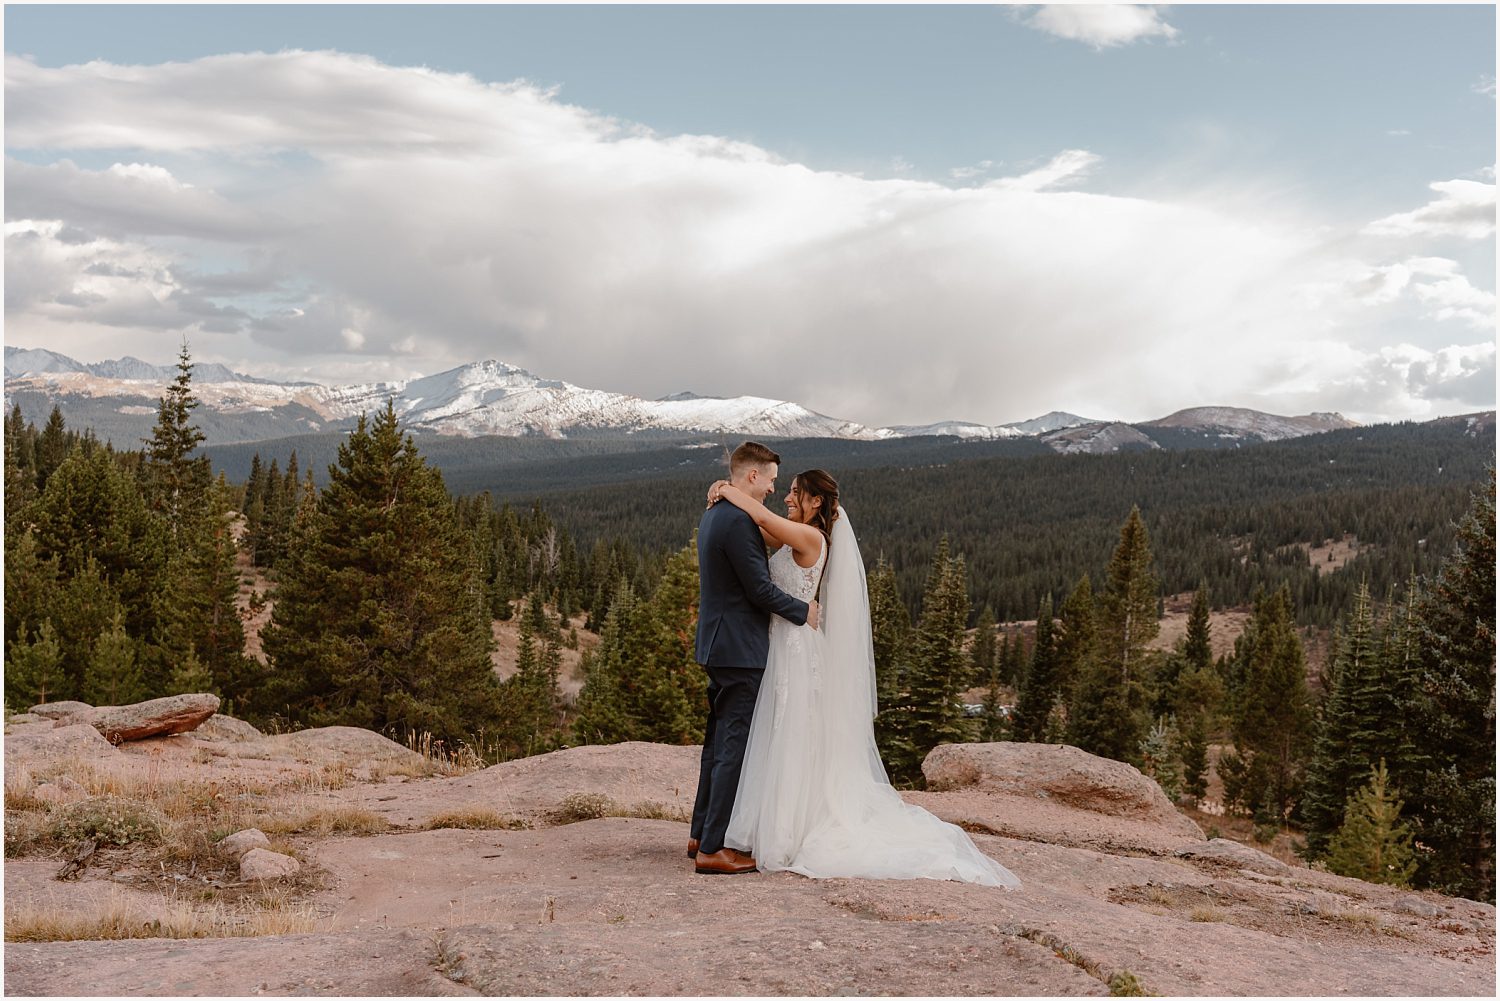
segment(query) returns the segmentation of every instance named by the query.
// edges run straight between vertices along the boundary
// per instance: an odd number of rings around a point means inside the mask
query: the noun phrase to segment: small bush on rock
[[[68,842],[94,840],[100,845],[125,846],[134,843],[157,843],[161,841],[164,828],[164,817],[153,808],[115,796],[97,796],[70,805],[59,811],[49,825],[48,832],[55,839]]]
[[[609,815],[616,809],[616,805],[608,796],[598,793],[573,793],[563,799],[552,813],[557,822],[563,824],[601,818]]]

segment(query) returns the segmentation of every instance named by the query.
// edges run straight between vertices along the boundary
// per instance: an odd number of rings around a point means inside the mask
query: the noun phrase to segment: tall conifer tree
[[[275,608],[263,640],[278,685],[269,687],[274,710],[313,725],[348,724],[379,730],[427,732],[452,744],[483,730],[497,731],[499,691],[490,658],[490,622],[475,564],[439,472],[425,463],[409,435],[402,435],[391,403],[371,421],[362,416],[339,450],[326,487],[296,533],[292,556],[282,568]]]
[[[1419,856],[1419,883],[1442,891],[1493,902],[1495,898],[1495,590],[1496,550],[1495,473],[1491,466],[1487,487],[1475,494],[1469,511],[1460,524],[1455,548],[1435,580],[1418,601],[1415,617],[1418,632],[1414,695],[1410,703],[1417,759],[1412,766],[1414,778],[1406,783],[1416,839],[1425,849]]]
[[[1038,609],[1036,635],[1030,662],[1023,681],[1013,722],[1014,739],[1033,742],[1042,740],[1050,713],[1059,699],[1058,662],[1054,639],[1053,605],[1051,594],[1044,594]]]
[[[915,638],[911,688],[912,738],[919,768],[921,759],[938,744],[964,742],[970,737],[959,699],[968,682],[969,663],[964,650],[965,626],[969,609],[963,556],[950,555],[948,540],[943,537],[933,559]]]

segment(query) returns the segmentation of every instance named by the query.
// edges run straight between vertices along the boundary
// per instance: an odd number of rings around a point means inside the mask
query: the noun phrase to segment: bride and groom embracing
[[[847,510],[840,505],[837,484],[824,470],[810,470],[794,476],[786,498],[787,517],[773,514],[762,501],[773,492],[781,457],[764,445],[746,441],[730,457],[730,479],[712,485],[696,539],[701,583],[695,658],[707,671],[709,709],[688,849],[699,874],[732,874],[785,870],[812,877],[925,878],[959,880],[1008,888],[1020,885],[1015,875],[980,852],[964,831],[901,799],[888,780],[874,740],[875,674],[865,571]]]

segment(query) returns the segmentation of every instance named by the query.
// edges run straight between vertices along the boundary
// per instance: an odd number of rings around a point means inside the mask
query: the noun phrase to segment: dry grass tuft
[[[48,819],[44,813],[6,810],[4,825],[4,854],[6,858],[16,858],[46,850],[51,847],[47,841]]]
[[[550,814],[550,820],[559,825],[607,817],[616,817],[687,822],[691,819],[690,811],[684,807],[650,801],[622,804],[602,793],[572,793],[564,798]]]
[[[4,807],[7,812],[16,811],[45,811],[48,805],[34,796],[35,788],[30,773],[25,769],[20,769],[14,774],[8,774],[5,779],[4,794]]]
[[[382,833],[390,829],[390,824],[383,818],[373,812],[354,806],[340,805],[327,807],[315,807],[296,813],[274,816],[262,816],[253,825],[269,836],[305,833],[328,835],[337,833],[370,834]]]
[[[291,902],[283,897],[244,898],[236,908],[217,904],[202,906],[164,895],[153,905],[124,896],[113,888],[88,911],[63,911],[53,904],[26,901],[7,907],[5,918],[5,941],[18,942],[168,938],[176,939],[267,936],[317,931],[325,923],[311,905]]]
[[[451,777],[464,775],[481,770],[489,765],[481,751],[463,740],[451,747],[440,739],[435,739],[429,731],[407,733],[406,746],[421,755],[430,769],[426,774],[439,774]],[[483,732],[478,737],[483,746]],[[389,774],[405,774],[398,771],[394,771]]]
[[[1227,916],[1221,909],[1211,906],[1200,906],[1192,909],[1189,915],[1189,919],[1194,922],[1222,922],[1227,920]]]
[[[1328,919],[1342,924],[1356,930],[1379,932],[1384,929],[1384,924],[1378,915],[1370,912],[1358,911],[1332,911],[1325,914]]]
[[[472,829],[515,830],[530,829],[532,825],[528,820],[519,817],[503,815],[491,809],[482,807],[465,807],[439,814],[431,818],[426,824],[424,829],[430,830],[445,829]]]
[[[691,811],[684,807],[670,805],[652,801],[643,801],[624,807],[616,807],[609,812],[608,816],[687,822],[691,821]]]

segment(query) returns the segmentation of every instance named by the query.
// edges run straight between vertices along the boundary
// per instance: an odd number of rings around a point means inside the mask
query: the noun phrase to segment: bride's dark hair
[[[838,516],[839,487],[837,483],[830,474],[821,469],[811,469],[794,475],[793,482],[804,498],[818,497],[822,499],[822,504],[808,523],[819,529],[826,539],[830,537],[833,525]]]

